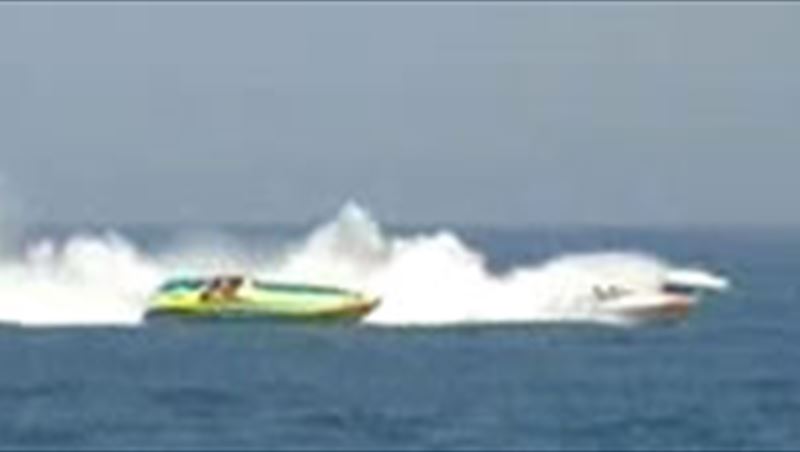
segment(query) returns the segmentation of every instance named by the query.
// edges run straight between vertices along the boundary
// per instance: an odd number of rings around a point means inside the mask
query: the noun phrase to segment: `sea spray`
[[[265,277],[341,285],[366,291],[382,298],[382,306],[366,318],[367,323],[389,325],[435,325],[468,323],[560,321],[564,320],[593,321],[616,321],[596,311],[596,303],[591,302],[592,289],[599,284],[619,283],[647,290],[657,288],[669,267],[666,263],[642,254],[626,253],[605,253],[565,256],[538,266],[534,265],[519,267],[500,275],[488,272],[484,255],[466,246],[455,233],[446,230],[407,237],[388,237],[363,208],[350,204],[343,209],[336,220],[319,228],[269,272],[264,273]]]
[[[136,324],[140,322],[147,303],[147,292],[164,277],[164,272],[139,253],[131,244],[115,234],[108,234],[98,237],[74,237],[59,245],[48,240],[40,241],[28,247],[23,257],[0,266],[0,321],[24,325],[43,325]]]
[[[309,237],[300,243],[287,246],[275,259],[272,263],[262,270],[262,276],[300,282],[340,285],[357,288],[361,288],[378,272],[383,270],[389,264],[393,254],[393,242],[386,237],[379,224],[371,218],[367,212],[354,203],[347,203],[334,220],[319,227],[310,233]]]
[[[116,233],[74,236],[61,242],[45,239],[25,245],[22,257],[6,257],[0,265],[0,322],[22,325],[134,325],[142,322],[150,295],[165,279],[180,276],[238,272],[274,280],[334,285],[379,295],[383,304],[364,320],[374,325],[433,325],[504,322],[612,321],[588,301],[595,285],[620,283],[645,289],[658,287],[672,267],[657,259],[642,254],[612,253],[561,256],[539,265],[519,266],[499,275],[488,271],[484,254],[465,245],[453,231],[443,230],[430,234],[390,236],[366,211],[354,204],[347,204],[335,219],[318,227],[303,240],[281,246],[267,254],[252,252],[249,246],[234,239],[216,240],[226,246],[211,245],[199,236],[157,253],[143,253],[130,241]]]

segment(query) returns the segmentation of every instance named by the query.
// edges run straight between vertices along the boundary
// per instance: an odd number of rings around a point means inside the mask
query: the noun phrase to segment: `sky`
[[[589,224],[625,225],[800,224],[800,50],[800,3],[542,2],[482,3],[278,2],[63,3],[0,3],[0,203],[20,205],[28,220],[61,223],[293,223],[329,216],[348,200],[356,200],[384,221],[407,224],[441,222],[492,225]]]

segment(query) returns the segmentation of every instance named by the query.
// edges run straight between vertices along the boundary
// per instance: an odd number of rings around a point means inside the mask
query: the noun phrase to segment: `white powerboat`
[[[660,287],[654,288],[628,287],[623,284],[613,284],[597,285],[593,287],[592,301],[596,311],[618,318],[639,323],[644,322],[680,320],[686,318],[706,295],[722,292],[729,287],[729,282],[724,278],[713,275],[703,271],[683,269],[670,271],[666,274]]]

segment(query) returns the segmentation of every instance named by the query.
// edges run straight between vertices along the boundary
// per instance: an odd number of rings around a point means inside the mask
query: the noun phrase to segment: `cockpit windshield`
[[[662,290],[667,293],[679,295],[692,295],[698,292],[699,288],[690,285],[672,284],[667,283],[663,286]]]
[[[189,291],[193,290],[197,290],[203,287],[207,282],[201,279],[176,279],[167,282],[162,285],[159,289],[160,292],[169,292],[179,290],[185,290]]]

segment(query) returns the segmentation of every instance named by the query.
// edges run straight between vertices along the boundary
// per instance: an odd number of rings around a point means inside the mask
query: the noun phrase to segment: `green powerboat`
[[[255,279],[238,276],[223,276],[207,278],[184,278],[169,280],[158,289],[152,298],[146,317],[174,316],[207,318],[222,317],[251,317],[296,320],[356,320],[366,315],[378,306],[379,299],[356,292],[333,287],[299,284],[291,284],[259,281]]]

